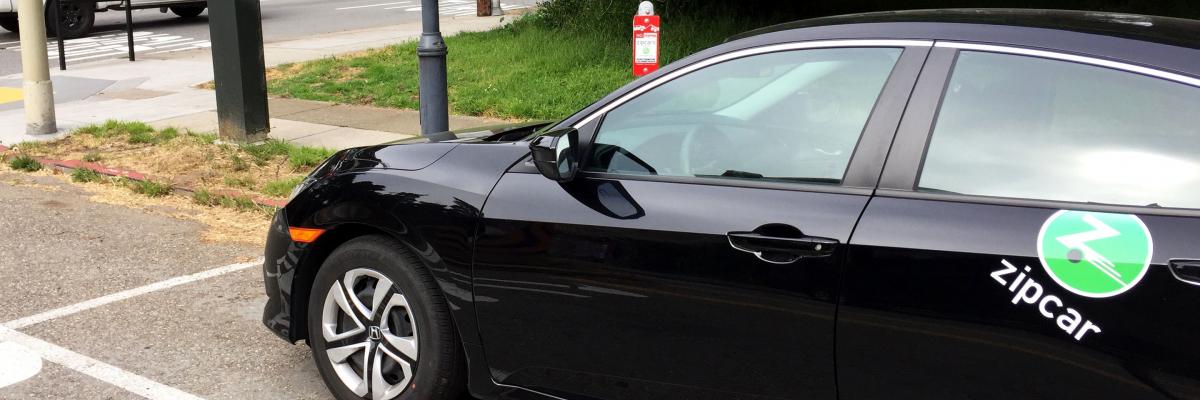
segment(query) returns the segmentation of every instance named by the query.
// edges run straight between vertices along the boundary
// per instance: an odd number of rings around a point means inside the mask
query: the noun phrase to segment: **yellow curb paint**
[[[8,103],[23,100],[22,89],[5,87],[0,87],[0,104]]]

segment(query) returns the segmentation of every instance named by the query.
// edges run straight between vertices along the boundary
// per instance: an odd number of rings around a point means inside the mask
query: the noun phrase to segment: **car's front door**
[[[677,77],[666,75],[664,83],[610,109],[599,122],[583,123],[587,145],[582,175],[562,185],[519,165],[500,180],[487,202],[474,264],[474,292],[484,352],[495,381],[569,398],[640,399],[835,398],[834,359],[835,292],[844,247],[877,179],[883,156],[928,47],[905,49],[902,42],[863,43],[861,47],[839,42],[757,48]]]
[[[930,57],[894,145],[876,196],[864,213],[852,240],[838,325],[838,374],[841,399],[1200,399],[1200,312],[1200,193],[1200,80],[1072,55],[968,44],[940,43]]]

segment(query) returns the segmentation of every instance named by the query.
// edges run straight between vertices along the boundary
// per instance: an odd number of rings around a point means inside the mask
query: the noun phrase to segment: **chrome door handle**
[[[803,258],[825,257],[833,254],[838,241],[833,239],[805,236],[793,238],[789,237],[769,236],[754,232],[729,232],[727,236],[731,247],[737,250],[753,254],[762,261],[774,264],[791,264]]]
[[[1169,262],[1169,267],[1175,278],[1185,283],[1192,285],[1200,286],[1200,260],[1192,259],[1171,259]]]

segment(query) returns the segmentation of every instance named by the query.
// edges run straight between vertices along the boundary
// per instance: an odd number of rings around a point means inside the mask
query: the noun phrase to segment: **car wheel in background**
[[[173,13],[182,18],[193,18],[198,16],[205,10],[206,6],[173,6],[169,8]]]
[[[94,3],[88,2],[68,2],[64,3],[58,14],[61,21],[62,21],[63,33],[62,37],[66,39],[82,37],[87,35],[91,30],[95,21],[95,7]],[[57,34],[56,27],[53,21],[54,11],[53,7],[57,7],[58,0],[50,0],[47,4],[46,15],[47,31],[52,37]]]
[[[335,397],[342,400],[367,398],[375,400],[410,399],[453,400],[465,385],[465,367],[460,345],[452,324],[447,304],[431,274],[395,240],[380,236],[366,236],[351,240],[336,249],[317,272],[309,300],[308,315],[309,343],[322,378]]]
[[[15,16],[13,17],[0,17],[0,27],[11,32],[19,32],[18,20]]]

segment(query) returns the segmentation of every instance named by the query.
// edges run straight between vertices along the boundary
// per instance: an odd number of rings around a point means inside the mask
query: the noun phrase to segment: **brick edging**
[[[32,157],[37,161],[45,166],[67,173],[72,172],[76,169],[86,169],[107,176],[125,178],[134,181],[152,181],[157,180],[153,176],[135,171],[105,166],[101,164],[79,160],[62,160],[39,157]],[[220,196],[238,198],[247,197],[258,206],[281,208],[285,206],[287,201],[250,195],[234,191],[222,190],[216,190],[211,193]],[[196,188],[171,184],[172,192],[177,191],[196,193]],[[11,148],[0,144],[0,161],[4,161],[8,158]]]

